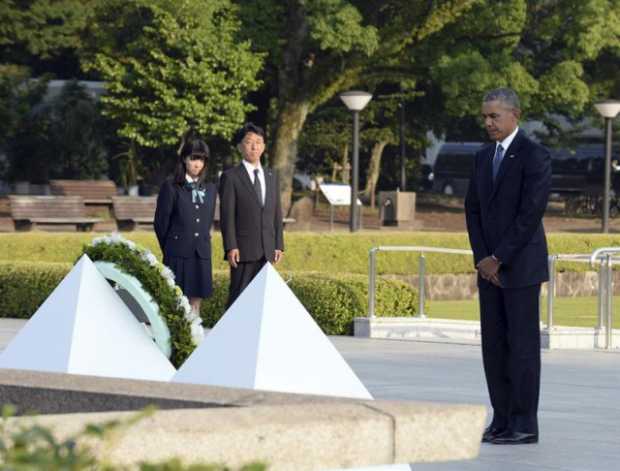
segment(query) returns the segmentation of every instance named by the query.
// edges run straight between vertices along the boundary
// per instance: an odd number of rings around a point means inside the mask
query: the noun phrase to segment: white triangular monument
[[[0,368],[20,369],[146,380],[169,381],[175,372],[175,369],[113,289],[99,272],[88,256],[84,255],[14,338],[0,355]]]
[[[371,399],[371,395],[327,337],[321,330],[271,264],[267,263],[172,378],[173,382],[202,384],[284,392]]]

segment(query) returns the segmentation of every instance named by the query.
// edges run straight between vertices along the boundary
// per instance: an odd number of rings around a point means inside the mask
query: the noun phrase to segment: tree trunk
[[[291,102],[285,104],[278,114],[272,160],[272,164],[279,174],[280,180],[281,201],[284,214],[286,214],[291,204],[292,192],[292,184],[297,156],[298,140],[300,132],[305,122],[309,109],[309,103],[303,102]]]
[[[344,144],[341,162],[341,174],[340,176],[343,183],[350,184],[350,171],[347,170],[347,165],[349,165],[349,146],[348,142]]]
[[[374,144],[371,153],[371,157],[368,169],[365,193],[369,195],[371,208],[375,209],[375,191],[380,172],[382,154],[385,147],[388,143],[388,141],[379,141]]]

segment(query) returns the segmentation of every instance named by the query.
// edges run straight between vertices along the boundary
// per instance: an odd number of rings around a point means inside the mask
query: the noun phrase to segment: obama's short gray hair
[[[497,88],[487,92],[484,96],[483,103],[494,101],[501,101],[510,108],[520,110],[520,102],[519,98],[517,94],[513,89],[507,88]]]

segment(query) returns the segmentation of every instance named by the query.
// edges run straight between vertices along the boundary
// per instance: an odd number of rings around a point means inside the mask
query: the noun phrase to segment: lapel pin
[[[509,157],[511,159],[515,158],[515,155],[514,154],[510,154]]]

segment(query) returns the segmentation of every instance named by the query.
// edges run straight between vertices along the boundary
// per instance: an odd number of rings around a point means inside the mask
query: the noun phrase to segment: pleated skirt
[[[189,298],[206,298],[210,297],[213,291],[212,268],[210,259],[202,259],[195,255],[194,257],[186,258],[164,256],[164,264],[171,269],[175,276],[175,282],[182,290],[185,295]]]

